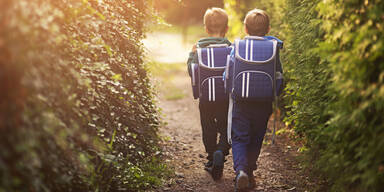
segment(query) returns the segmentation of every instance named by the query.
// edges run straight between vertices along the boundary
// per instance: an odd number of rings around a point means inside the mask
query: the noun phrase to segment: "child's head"
[[[204,17],[204,23],[207,33],[211,36],[217,36],[224,37],[228,29],[228,16],[224,9],[218,8],[211,8],[206,10]]]
[[[250,11],[249,11],[246,16],[244,20],[245,29],[246,33],[252,36],[264,36],[269,32],[270,28],[270,26],[269,17],[265,11],[258,9],[254,9]]]

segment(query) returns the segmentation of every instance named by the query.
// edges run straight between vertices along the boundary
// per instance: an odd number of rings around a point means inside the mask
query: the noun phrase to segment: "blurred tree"
[[[191,24],[202,23],[202,19],[206,9],[210,7],[223,7],[223,0],[208,0],[204,1],[188,0],[154,0],[154,4],[155,8],[160,14],[160,15],[164,16],[165,20],[171,24],[186,26]]]

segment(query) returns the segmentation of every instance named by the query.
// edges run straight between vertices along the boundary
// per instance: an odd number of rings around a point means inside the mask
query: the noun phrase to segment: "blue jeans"
[[[234,165],[234,168],[237,174],[241,170],[242,170],[248,173],[253,172],[257,167],[256,163],[259,156],[262,145],[263,139],[266,131],[267,125],[269,118],[272,113],[272,102],[252,102],[234,101],[233,105],[232,122],[232,149]]]

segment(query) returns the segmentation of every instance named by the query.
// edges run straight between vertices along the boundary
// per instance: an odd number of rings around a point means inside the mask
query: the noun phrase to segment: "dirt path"
[[[213,181],[210,176],[203,168],[203,163],[205,163],[205,153],[202,141],[201,134],[200,120],[197,101],[193,100],[190,85],[190,80],[183,64],[170,64],[162,66],[164,73],[156,78],[159,84],[159,104],[162,109],[163,117],[167,124],[161,129],[161,133],[166,139],[164,146],[167,160],[170,166],[174,168],[176,173],[174,178],[170,179],[169,184],[157,191],[170,191],[223,192],[233,191],[234,184],[233,179],[235,175],[232,166],[232,155],[228,156],[225,166],[223,178],[217,182]],[[305,191],[316,186],[307,180],[310,180],[303,173],[296,159],[298,147],[293,144],[288,137],[291,131],[287,130],[278,135],[276,144],[272,145],[265,142],[262,149],[258,164],[259,168],[255,173],[257,186],[253,191]],[[181,91],[181,96],[177,97],[172,97],[171,93],[174,89]]]

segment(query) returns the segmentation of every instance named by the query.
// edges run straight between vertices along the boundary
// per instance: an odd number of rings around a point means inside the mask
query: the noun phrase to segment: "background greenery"
[[[166,168],[159,160],[159,154],[157,130],[159,126],[158,110],[153,103],[153,97],[143,60],[143,48],[140,42],[144,35],[143,23],[152,18],[149,2],[145,0],[128,1],[122,0],[89,1],[67,0],[38,0],[34,1],[24,0],[16,1],[6,0],[0,2],[0,162],[0,192],[17,191],[136,191],[149,189],[161,183],[161,178],[167,173]]]
[[[285,43],[282,58],[287,82],[285,95],[283,99],[286,106],[285,122],[295,129],[299,139],[305,141],[309,163],[313,163],[314,168],[324,175],[328,180],[331,191],[384,191],[384,185],[384,115],[384,42],[382,21],[384,17],[384,1],[379,0],[365,1],[346,0],[342,1],[298,0],[253,1],[247,0],[225,0],[225,6],[232,18],[231,30],[230,36],[239,36],[241,29],[241,22],[246,12],[253,8],[260,8],[266,10],[271,17],[272,34],[282,39]]]
[[[203,16],[207,8],[212,7],[223,7],[223,0],[207,0],[203,1],[189,0],[154,0],[154,7],[159,13],[168,23],[183,26],[188,26],[194,24],[201,24],[203,21]]]

